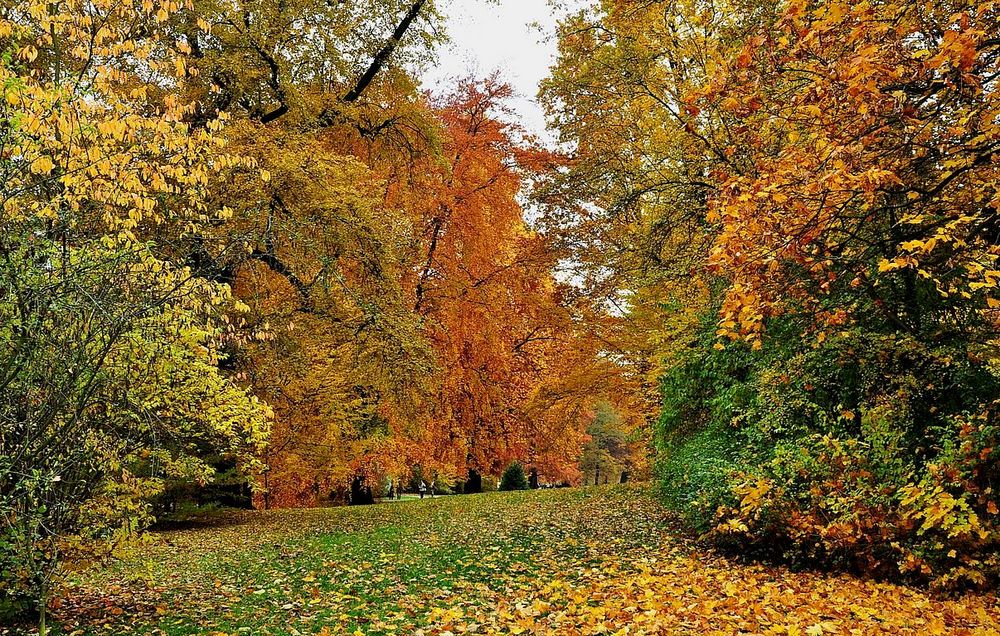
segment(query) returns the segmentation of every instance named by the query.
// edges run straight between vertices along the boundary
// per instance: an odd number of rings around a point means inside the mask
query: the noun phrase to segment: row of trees
[[[355,476],[349,491],[341,495],[352,504],[371,504],[385,496],[391,499],[396,492],[420,492],[422,487],[426,492],[442,494],[471,494],[503,490],[520,490],[571,486],[627,483],[634,471],[642,473],[649,442],[641,429],[630,429],[611,403],[601,400],[596,403],[593,410],[585,414],[582,430],[584,434],[575,466],[577,476],[566,477],[566,473],[541,472],[545,468],[535,464],[526,465],[517,459],[511,462],[500,475],[481,474],[475,467],[462,474],[449,473],[439,468],[426,468],[418,464],[403,474],[384,474],[380,482],[366,482],[361,475]]]
[[[432,98],[418,91],[414,70],[432,62],[443,37],[437,8],[429,0],[365,0],[361,2],[226,0],[0,0],[0,366],[0,604],[16,608],[47,597],[60,554],[93,559],[120,549],[150,520],[149,500],[170,487],[244,474],[262,505],[309,505],[328,493],[369,487],[416,464],[445,475],[496,474],[515,459],[527,462],[548,481],[577,481],[586,423],[600,398],[613,399],[629,433],[645,409],[637,389],[646,379],[609,351],[624,321],[552,275],[563,253],[523,218],[522,193],[566,164],[511,123],[504,106],[511,90],[494,79],[458,84],[452,94]]]
[[[562,23],[560,58],[544,92],[562,138],[577,150],[575,163],[548,182],[547,228],[574,252],[592,292],[625,302],[637,334],[645,335],[665,401],[657,430],[664,497],[698,530],[720,544],[798,562],[820,563],[937,582],[940,586],[993,586],[1000,575],[998,379],[1000,102],[1000,14],[995,3],[935,0],[929,2],[655,1],[606,0]]]

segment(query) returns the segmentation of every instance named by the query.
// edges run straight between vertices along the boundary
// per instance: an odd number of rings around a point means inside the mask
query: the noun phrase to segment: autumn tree
[[[225,313],[239,310],[228,287],[200,278],[192,270],[159,258],[156,246],[139,238],[148,228],[173,224],[195,234],[203,224],[224,222],[228,211],[207,206],[205,185],[222,166],[249,168],[248,163],[220,152],[215,136],[218,120],[195,132],[183,122],[189,110],[178,99],[152,97],[165,87],[140,79],[163,69],[152,54],[175,4],[69,3],[0,4],[0,46],[2,50],[2,239],[0,243],[0,340],[5,352],[0,379],[0,594],[6,602],[36,604],[45,631],[44,610],[62,552],[83,550],[92,558],[124,542],[149,519],[144,500],[160,488],[164,477],[182,476],[203,481],[212,479],[212,468],[201,461],[199,450],[212,449],[250,465],[266,440],[270,410],[218,372],[218,345],[225,330]],[[136,66],[112,64],[121,59],[135,60]]]
[[[548,358],[564,336],[556,296],[558,289],[550,274],[552,263],[543,239],[527,226],[519,198],[533,171],[545,168],[546,154],[529,143],[515,125],[510,125],[504,102],[510,95],[510,88],[491,79],[481,84],[467,82],[437,107],[446,133],[441,164],[429,183],[413,182],[430,194],[416,211],[423,234],[415,256],[416,277],[410,282],[414,312],[420,317],[442,373],[430,413],[430,437],[443,452],[441,458],[463,471],[467,465],[487,474],[498,474],[513,459],[527,459],[533,424],[526,416],[524,405],[537,382],[548,373]]]
[[[382,205],[386,179],[365,160],[381,143],[393,152],[410,144],[432,145],[434,128],[425,122],[410,67],[424,63],[438,39],[433,2],[384,0],[359,3],[296,2],[217,2],[206,0],[168,17],[163,26],[171,34],[156,51],[171,60],[178,93],[195,105],[184,120],[198,130],[222,114],[232,121],[223,134],[230,151],[253,160],[259,171],[227,170],[209,183],[209,206],[232,210],[231,223],[206,225],[196,233],[180,233],[175,226],[156,229],[167,259],[190,267],[201,276],[229,285],[250,310],[245,316],[233,316],[234,335],[227,340],[225,366],[253,385],[256,393],[276,408],[275,442],[264,459],[272,466],[264,475],[269,487],[285,482],[273,495],[289,504],[301,495],[306,501],[346,479],[350,462],[381,443],[385,403],[407,404],[430,370],[430,361],[401,286],[404,249],[410,239],[407,216]]]
[[[623,475],[629,473],[631,457],[634,453],[620,417],[609,402],[601,402],[596,405],[592,419],[588,424],[585,431],[589,439],[583,447],[580,463],[584,476],[584,483],[591,483],[595,485],[603,483],[619,483]]]
[[[995,315],[992,273],[995,267],[997,59],[996,10],[992,4],[923,4],[607,2],[564,23],[561,60],[546,88],[560,131],[577,149],[576,166],[552,186],[553,195],[573,204],[575,192],[586,192],[583,203],[550,213],[553,225],[586,245],[607,245],[607,270],[632,283],[636,298],[654,300],[659,286],[664,307],[685,296],[701,298],[704,320],[693,320],[677,336],[690,347],[666,347],[672,361],[664,367],[663,460],[679,468],[687,441],[721,458],[702,472],[704,490],[671,499],[708,510],[721,541],[772,549],[777,536],[789,543],[785,556],[938,579],[942,584],[989,584],[997,570],[987,554],[995,540],[992,483]],[[672,484],[685,488],[697,482],[681,469]],[[690,296],[691,281],[708,293]]]

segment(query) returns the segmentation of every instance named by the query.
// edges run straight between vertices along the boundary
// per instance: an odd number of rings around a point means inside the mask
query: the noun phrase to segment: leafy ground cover
[[[994,595],[941,599],[920,590],[840,576],[737,563],[709,552],[672,532],[662,508],[638,486],[504,493],[407,501],[371,507],[236,513],[214,527],[158,533],[154,545],[141,556],[73,580],[56,609],[60,634],[252,635],[417,634],[443,636],[461,634],[1000,634],[1000,605]]]

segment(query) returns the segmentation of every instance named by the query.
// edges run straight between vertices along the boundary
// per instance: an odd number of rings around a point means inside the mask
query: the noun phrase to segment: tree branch
[[[351,91],[344,97],[343,101],[350,103],[356,102],[371,83],[394,52],[425,4],[427,0],[416,0],[393,32],[392,36],[383,47],[375,56],[370,65]]]
[[[305,310],[311,310],[312,306],[312,300],[309,286],[303,281],[281,260],[271,252],[256,249],[250,254],[249,258],[263,263],[275,273],[285,278],[298,292],[303,300]]]

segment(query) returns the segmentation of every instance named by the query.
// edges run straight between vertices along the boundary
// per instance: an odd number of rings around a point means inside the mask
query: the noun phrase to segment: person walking
[[[418,488],[420,496],[420,499],[423,499],[426,491],[426,486],[425,481],[421,480]]]

